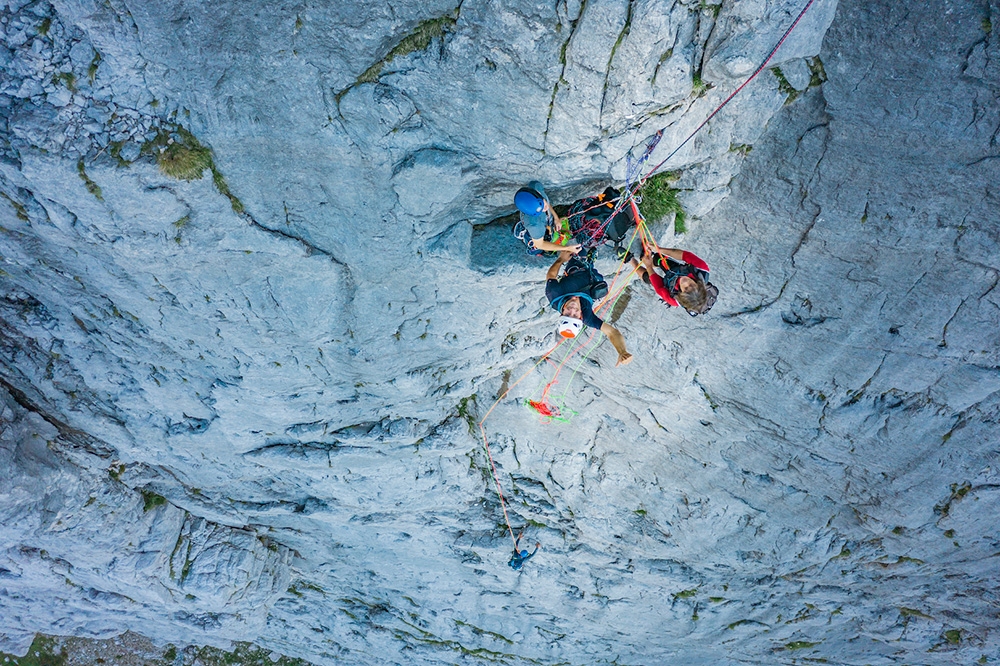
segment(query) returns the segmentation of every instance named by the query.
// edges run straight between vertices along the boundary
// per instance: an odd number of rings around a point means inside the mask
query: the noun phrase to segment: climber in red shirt
[[[643,256],[641,264],[633,258],[632,263],[643,280],[649,283],[664,302],[669,306],[681,306],[690,314],[694,315],[706,313],[714,304],[718,291],[709,281],[709,268],[706,262],[696,255],[688,251],[672,248],[661,248],[655,245]],[[662,270],[662,276],[656,269]]]

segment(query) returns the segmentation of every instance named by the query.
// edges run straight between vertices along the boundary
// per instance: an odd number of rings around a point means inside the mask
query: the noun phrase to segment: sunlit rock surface
[[[802,7],[794,2],[650,2],[398,4],[366,7],[249,3],[13,2],[1,9],[0,316],[0,651],[24,652],[34,632],[107,638],[128,628],[163,643],[248,641],[319,663],[787,663],[808,658],[837,663],[988,663],[998,655],[998,337],[998,63],[996,2],[816,2],[768,69],[665,167],[680,172],[689,232],[674,240],[668,223],[650,221],[663,241],[705,256],[723,293],[712,314],[694,319],[663,307],[647,286],[635,283],[614,309],[636,361],[617,370],[608,344],[571,357],[551,392],[573,419],[543,424],[521,401],[539,394],[556,369],[538,358],[554,344],[553,315],[543,310],[544,261],[527,258],[500,222],[521,182],[541,177],[558,203],[626,178],[652,133],[667,128],[648,164],[658,163],[754,69]],[[476,423],[513,386],[485,423],[511,522],[543,550],[518,573],[505,566],[512,546]],[[201,180],[166,176],[152,158],[172,142],[212,153]],[[605,250],[597,263],[610,274],[616,264]]]

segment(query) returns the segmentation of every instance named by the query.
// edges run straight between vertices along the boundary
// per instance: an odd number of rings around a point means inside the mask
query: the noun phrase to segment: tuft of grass
[[[102,59],[101,54],[95,51],[94,56],[88,68],[88,79],[92,85],[95,81],[99,65]]]
[[[686,590],[677,593],[673,593],[672,596],[676,599],[685,599],[693,597],[697,594],[697,588],[694,588]]]
[[[757,624],[757,622],[753,620],[746,619],[742,619],[729,624],[726,627],[727,630],[732,630],[737,627],[742,626],[748,624]]]
[[[819,56],[816,56],[808,61],[809,68],[811,73],[809,88],[818,86],[827,81],[827,77],[823,63]]]
[[[992,30],[992,23],[990,18],[988,16],[982,20],[981,25],[982,29],[987,35],[991,34]]]
[[[953,644],[957,644],[961,642],[961,629],[952,629],[944,632],[944,637],[948,643]]]
[[[698,8],[702,11],[707,11],[712,14],[713,18],[717,18],[722,8],[722,3],[714,4],[710,3],[705,0],[702,0]]]
[[[706,94],[713,86],[713,85],[704,81],[699,73],[694,73],[692,77],[692,94],[697,98],[699,98]]]
[[[232,194],[224,178],[213,163],[211,169],[214,184],[217,190],[229,199],[231,204],[232,210],[239,215],[245,212],[245,207],[242,203],[236,196]]]
[[[167,175],[180,180],[191,181],[201,179],[205,170],[210,170],[214,167],[211,151],[200,144],[195,137],[186,131],[178,132],[182,140],[167,144],[164,149],[157,154],[156,159],[161,172]]]
[[[158,506],[166,505],[166,498],[151,491],[149,491],[144,489],[140,491],[144,500],[144,504],[143,511],[147,512]]]
[[[675,172],[669,172],[654,175],[642,187],[642,200],[639,206],[640,212],[645,220],[656,221],[665,217],[671,213],[675,213],[675,233],[681,234],[686,231],[685,223],[686,215],[684,210],[677,197],[678,190],[671,186],[679,178],[679,174]]]
[[[819,642],[798,641],[794,641],[789,643],[785,644],[784,649],[789,650],[796,650],[810,648],[820,644]]]
[[[185,226],[190,222],[190,216],[187,215],[172,223],[176,230],[174,241],[179,245],[182,241],[182,231]]]
[[[98,201],[102,202],[104,201],[101,189],[92,179],[90,179],[86,172],[83,158],[78,159],[77,170],[80,177],[83,181],[89,193],[91,193]]]
[[[470,434],[475,434],[476,430],[476,420],[471,411],[476,408],[477,394],[473,394],[461,399],[456,407],[457,415],[461,418],[466,421]]]
[[[38,29],[38,34],[42,36],[46,36],[50,30],[52,22],[50,17],[45,17],[41,23]]]
[[[53,77],[53,83],[57,84],[61,83],[70,91],[75,93],[77,91],[76,84],[76,76],[71,72],[60,72]]]
[[[905,564],[907,563],[917,565],[922,565],[926,563],[923,560],[906,556],[898,556],[896,564]]]
[[[164,174],[182,180],[192,181],[202,178],[206,170],[211,171],[213,183],[218,191],[229,200],[233,211],[238,214],[245,213],[245,206],[231,191],[222,174],[215,165],[211,149],[202,145],[194,135],[182,126],[178,125],[171,129],[162,129],[153,140],[142,145],[141,154],[154,156],[160,169]],[[178,138],[170,143],[172,133]]]

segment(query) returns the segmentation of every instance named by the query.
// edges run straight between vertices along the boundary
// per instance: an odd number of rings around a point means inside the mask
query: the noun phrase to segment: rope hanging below
[[[635,174],[627,173],[626,189],[608,219],[612,219],[629,203],[636,212],[637,235],[645,250],[653,243],[653,238],[637,209],[638,193],[647,180],[688,143],[692,138],[740,92],[761,73],[816,0],[808,0],[793,22],[754,72],[721,103],[715,110],[660,162],[632,185],[631,181]],[[534,366],[499,396],[478,424],[485,449],[487,453],[498,496],[510,536],[516,550],[517,540],[511,525],[499,478],[487,438],[484,424],[494,409],[509,393],[516,386],[553,353],[562,344],[561,340],[537,361]],[[571,351],[557,367],[556,374],[547,385],[540,400],[526,400],[525,404],[544,419],[567,422],[575,412],[558,407],[548,399],[548,392],[555,383],[561,369],[573,352]],[[630,156],[627,171],[631,172],[633,167],[637,169],[648,160],[659,143],[666,128],[662,128],[648,142],[641,158],[633,166]],[[609,291],[616,294],[613,299],[609,293],[600,307],[605,307],[610,303],[617,302],[635,271],[633,270],[624,281],[623,285],[615,293],[613,284]],[[618,264],[620,269],[616,272],[615,283],[618,278],[622,264]],[[598,231],[603,234],[603,227]]]

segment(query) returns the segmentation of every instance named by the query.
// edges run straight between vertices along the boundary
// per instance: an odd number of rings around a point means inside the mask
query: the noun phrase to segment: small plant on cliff
[[[161,171],[165,174],[178,179],[190,181],[202,178],[204,171],[213,169],[213,163],[211,151],[205,147],[188,131],[179,127],[174,133],[162,132],[152,141],[145,145],[157,149],[156,160]]]
[[[451,14],[421,22],[409,33],[402,38],[387,54],[384,58],[372,65],[359,76],[356,83],[376,82],[385,66],[392,62],[395,58],[402,57],[410,53],[426,50],[433,40],[453,28],[457,21],[457,10]]]
[[[97,200],[102,202],[104,201],[101,188],[90,178],[86,172],[83,158],[79,158],[77,165],[78,174],[83,181],[89,193],[91,193]]]
[[[202,179],[205,170],[209,170],[212,175],[213,183],[220,194],[229,199],[234,212],[241,214],[246,210],[241,201],[231,192],[225,179],[214,163],[212,152],[208,147],[203,146],[193,134],[178,124],[171,129],[162,129],[155,138],[142,146],[141,154],[154,156],[161,171],[168,176],[187,181]]]
[[[714,87],[713,84],[705,82],[699,72],[693,74],[692,79],[692,94],[697,98],[704,96],[708,91]]]
[[[677,197],[678,190],[671,186],[678,180],[679,174],[675,172],[667,172],[655,175],[647,181],[641,190],[642,201],[639,205],[640,212],[645,220],[654,222],[663,218],[671,213],[675,213],[675,233],[684,233],[686,216],[682,206]]]
[[[147,512],[156,507],[161,506],[166,504],[166,499],[162,496],[156,493],[144,489],[140,491],[144,500],[144,512]]]

